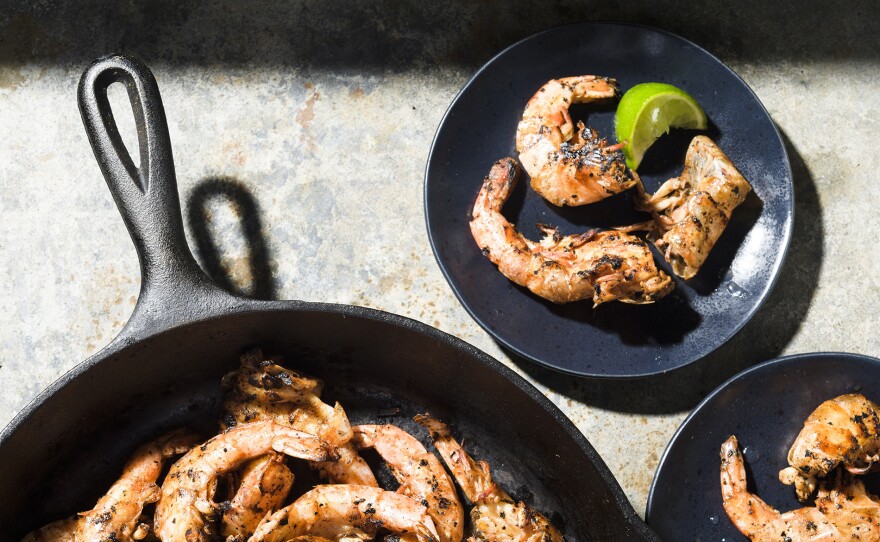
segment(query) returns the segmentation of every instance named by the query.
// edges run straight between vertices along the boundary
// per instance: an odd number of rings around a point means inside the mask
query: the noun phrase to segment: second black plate
[[[769,294],[787,251],[793,215],[793,192],[789,162],[779,132],[756,96],[737,75],[706,51],[682,38],[657,29],[623,24],[582,23],[553,29],[512,45],[481,68],[454,100],[437,131],[426,170],[425,195],[426,223],[436,259],[458,298],[474,319],[504,347],[544,366],[583,376],[620,378],[652,375],[686,365],[705,356],[732,337],[749,320]],[[615,76],[624,90],[644,81],[668,82],[689,91],[705,109],[711,122],[707,134],[714,139],[750,182],[755,191],[738,210],[698,276],[688,282],[677,280],[675,292],[654,305],[637,306],[611,302],[594,310],[589,301],[557,306],[508,281],[480,252],[468,228],[469,214],[482,180],[495,160],[516,155],[514,137],[525,103],[549,79],[584,74]],[[612,227],[646,219],[634,211],[628,193],[583,207],[559,208],[544,201],[529,186],[526,174],[503,211],[528,237],[540,238],[535,222],[557,225],[563,234],[582,232],[591,227]],[[648,152],[639,171],[649,190],[655,190],[662,181],[680,174],[686,148],[695,131],[676,131],[660,140]],[[572,108],[573,119],[584,119],[613,142],[614,103],[601,107]]]
[[[797,501],[793,488],[778,482],[778,471],[788,466],[787,453],[808,415],[824,401],[846,393],[861,392],[874,401],[880,400],[880,360],[865,356],[841,353],[816,353],[795,355],[763,363],[738,374],[723,384],[696,407],[676,432],[662,457],[649,494],[646,515],[647,522],[664,541],[731,541],[745,540],[727,516],[722,505],[720,479],[720,446],[729,436],[735,434],[743,451],[746,463],[749,489],[768,504],[783,512],[806,506]]]

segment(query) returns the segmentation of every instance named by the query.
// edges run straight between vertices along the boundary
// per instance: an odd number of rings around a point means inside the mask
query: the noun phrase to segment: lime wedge
[[[647,150],[655,140],[673,128],[705,129],[707,125],[707,116],[695,99],[684,91],[672,85],[652,82],[639,84],[628,90],[623,96],[616,110],[615,125],[618,142],[627,141],[623,149],[628,167],[635,170],[638,166]]]

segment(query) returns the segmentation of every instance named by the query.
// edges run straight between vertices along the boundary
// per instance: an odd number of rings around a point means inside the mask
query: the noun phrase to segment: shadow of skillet
[[[797,332],[808,310],[818,283],[823,256],[823,223],[815,183],[803,159],[786,135],[781,133],[792,167],[796,207],[790,248],[774,289],[761,309],[737,335],[713,353],[690,365],[666,374],[628,381],[585,379],[559,373],[536,365],[509,351],[505,351],[517,365],[534,379],[554,391],[577,401],[610,410],[622,412],[652,414],[672,413],[690,410],[712,390],[733,375],[757,363],[777,357]]]
[[[270,258],[260,218],[260,212],[255,199],[245,185],[233,178],[225,177],[211,177],[201,180],[188,196],[187,205],[187,220],[195,242],[195,254],[206,272],[218,285],[231,292],[251,298],[267,300],[276,299],[276,289],[270,266]],[[236,277],[212,230],[212,206],[216,203],[224,203],[230,207],[239,222],[239,233],[247,250],[247,272],[244,277]]]
[[[827,1],[777,2],[750,0],[733,4],[725,0],[673,0],[660,7],[654,1],[610,2],[547,2],[488,0],[479,3],[463,1],[425,3],[420,1],[355,3],[339,0],[266,1],[242,2],[227,0],[207,3],[194,0],[161,0],[139,3],[110,0],[84,0],[80,2],[49,2],[50,10],[41,3],[5,2],[0,14],[0,66],[20,67],[33,64],[82,66],[108,51],[123,51],[137,55],[152,65],[162,62],[180,66],[261,67],[320,67],[341,71],[424,69],[433,66],[451,66],[472,70],[511,43],[552,26],[587,20],[614,20],[652,25],[683,35],[727,61],[760,62],[797,61],[876,60],[880,45],[880,33],[874,32],[875,5],[868,0],[849,1],[844,8],[833,10],[835,24],[817,24],[817,14],[828,12]]]

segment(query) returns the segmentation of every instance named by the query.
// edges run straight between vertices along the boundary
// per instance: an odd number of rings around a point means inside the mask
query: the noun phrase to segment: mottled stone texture
[[[880,161],[876,152],[880,122],[880,35],[875,31],[876,9],[871,3],[731,2],[432,2],[101,2],[60,3],[47,1],[0,6],[0,330],[0,423],[4,423],[60,374],[107,343],[121,327],[135,304],[140,279],[134,251],[88,146],[74,99],[79,73],[92,58],[115,50],[138,54],[154,69],[165,101],[188,233],[202,263],[222,282],[257,296],[355,303],[401,313],[451,332],[501,359],[532,379],[567,413],[601,453],[640,513],[658,460],[677,425],[702,396],[738,370],[778,354],[836,349],[880,355],[877,266],[880,256],[876,241]],[[464,313],[434,263],[425,232],[422,202],[423,171],[432,135],[448,103],[474,70],[503,47],[536,31],[580,20],[623,20],[659,26],[692,39],[731,65],[752,86],[784,133],[795,175],[796,221],[790,254],[775,292],[750,325],[715,356],[674,374],[632,383],[580,381],[546,372],[509,357]]]

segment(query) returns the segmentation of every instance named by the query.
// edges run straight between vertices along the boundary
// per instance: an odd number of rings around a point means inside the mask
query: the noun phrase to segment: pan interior
[[[209,435],[216,432],[220,411],[220,377],[238,365],[239,355],[254,346],[285,357],[285,365],[326,381],[324,400],[342,402],[353,423],[396,423],[429,444],[427,433],[410,420],[414,414],[428,412],[450,423],[473,457],[489,461],[497,481],[508,491],[546,513],[571,541],[608,539],[612,534],[619,539],[626,520],[595,465],[553,412],[544,409],[527,391],[497,373],[483,357],[453,343],[438,333],[434,336],[395,323],[339,312],[300,310],[268,310],[219,317],[173,329],[92,358],[78,377],[68,376],[68,381],[31,413],[0,448],[0,520],[4,539],[17,540],[26,532],[45,523],[90,508],[120,472],[127,457],[137,445],[170,428],[184,424]]]

